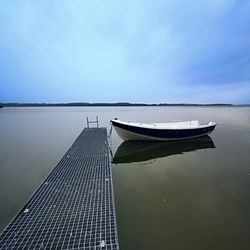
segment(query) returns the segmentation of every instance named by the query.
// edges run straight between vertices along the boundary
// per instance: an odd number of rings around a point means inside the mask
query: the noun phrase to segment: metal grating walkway
[[[106,128],[85,128],[68,151],[57,165],[35,192],[30,199],[2,233],[0,237],[0,249],[90,249],[119,249],[115,210],[114,203],[112,178],[108,147],[107,134]]]

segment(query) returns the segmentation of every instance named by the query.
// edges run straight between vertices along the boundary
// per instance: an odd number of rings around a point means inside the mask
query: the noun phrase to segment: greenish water
[[[250,241],[249,237],[250,231],[250,108],[208,107],[113,107],[70,108],[12,108],[0,110],[0,231],[4,228],[61,158],[84,127],[86,116],[93,120],[98,114],[101,125],[109,128],[109,120],[116,117],[122,120],[132,120],[146,122],[162,122],[197,119],[202,122],[215,121],[218,125],[213,133],[208,137],[180,142],[164,143],[122,143],[113,130],[110,145],[114,156],[112,166],[120,248],[124,250],[129,249],[235,249],[249,249]]]

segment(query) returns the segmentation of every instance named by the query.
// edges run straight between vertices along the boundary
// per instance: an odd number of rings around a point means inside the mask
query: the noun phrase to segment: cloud
[[[168,1],[147,1],[129,0],[124,2],[92,0],[86,1],[28,1],[1,1],[0,6],[0,31],[1,35],[0,46],[0,79],[2,83],[0,97],[5,100],[52,101],[130,101],[158,102],[165,101],[205,102],[211,100],[218,102],[226,101],[231,102],[250,102],[250,98],[246,97],[242,91],[238,91],[236,96],[230,95],[230,90],[235,91],[233,85],[248,91],[247,87],[250,76],[249,66],[250,34],[248,30],[250,23],[250,5],[248,1],[220,0],[200,1],[196,0],[186,1],[182,0]],[[225,96],[213,95],[213,90],[217,88],[225,88]],[[206,90],[213,98],[203,95],[204,100],[200,100],[198,92]]]

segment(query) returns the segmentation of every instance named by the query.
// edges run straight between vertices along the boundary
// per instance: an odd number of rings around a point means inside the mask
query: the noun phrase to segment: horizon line
[[[250,104],[241,104],[221,103],[207,103],[203,104],[197,103],[140,103],[134,102],[136,103],[126,102],[57,102],[59,103],[44,102],[0,102],[0,106],[5,107],[35,107],[40,107],[45,106],[43,107],[50,106],[250,106]]]

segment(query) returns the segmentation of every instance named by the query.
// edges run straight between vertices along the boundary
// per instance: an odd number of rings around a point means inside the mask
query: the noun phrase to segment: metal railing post
[[[92,123],[96,123],[98,129],[99,127],[99,123],[98,116],[96,116],[96,120],[94,121],[89,121],[88,117],[86,118],[87,122],[87,128],[89,128],[89,124]]]

